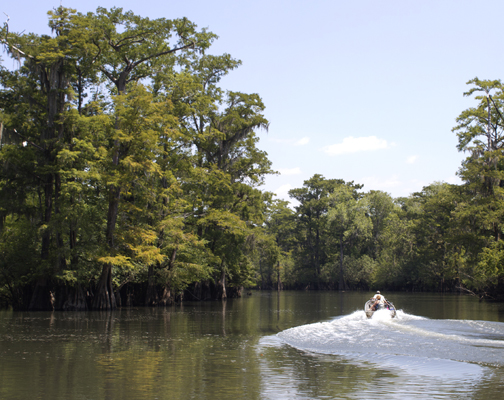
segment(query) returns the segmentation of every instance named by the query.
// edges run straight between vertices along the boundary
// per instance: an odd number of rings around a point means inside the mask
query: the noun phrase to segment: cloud
[[[310,140],[309,137],[303,137],[303,138],[295,142],[294,145],[299,146],[308,144]]]
[[[419,157],[417,155],[413,155],[407,158],[407,163],[409,164],[413,164],[417,161]]]
[[[455,175],[454,175],[445,180],[447,183],[452,184],[459,185],[463,184],[463,182],[459,176]]]
[[[274,192],[279,198],[286,200],[290,200],[290,198],[287,192],[293,188],[291,184],[284,184],[276,189]]]
[[[322,150],[326,153],[330,155],[337,155],[350,153],[354,153],[366,151],[372,151],[389,148],[395,144],[386,142],[386,140],[377,138],[376,136],[362,137],[355,138],[351,135],[350,137],[344,138],[342,142],[332,145],[324,147]]]
[[[289,197],[288,192],[290,190],[294,187],[290,184],[284,184],[277,188],[274,192],[278,198],[286,201],[289,202],[289,206],[292,210],[293,209],[300,204],[298,201]]]
[[[278,169],[278,172],[282,175],[296,175],[301,174],[301,169],[298,167],[294,167],[296,168],[287,169],[289,168],[282,168]]]

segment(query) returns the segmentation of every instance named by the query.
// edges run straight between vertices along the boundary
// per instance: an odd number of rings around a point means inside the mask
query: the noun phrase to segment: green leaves
[[[94,294],[93,306],[99,309],[114,308],[114,290],[132,282],[158,282],[167,292],[182,290],[196,281],[221,279],[224,271],[232,285],[242,285],[253,277],[250,245],[252,235],[260,235],[265,199],[258,187],[272,167],[265,153],[257,148],[258,139],[254,130],[267,128],[263,103],[258,95],[233,92],[226,94],[218,86],[219,80],[241,63],[227,54],[220,56],[204,55],[216,36],[186,19],[145,18],[118,8],[98,8],[95,13],[82,14],[60,6],[49,14],[49,25],[53,30],[52,36],[7,33],[7,26],[2,29],[1,40],[12,56],[23,58],[24,64],[18,71],[0,70],[0,106],[3,124],[11,143],[0,148],[0,160],[4,172],[0,178],[0,220],[28,218],[32,223],[35,240],[33,264],[43,266],[29,276],[33,281],[39,276],[55,285],[90,285]],[[13,223],[23,232],[26,225]]]

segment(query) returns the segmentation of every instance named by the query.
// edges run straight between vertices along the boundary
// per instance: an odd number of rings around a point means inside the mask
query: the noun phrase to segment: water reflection
[[[347,339],[333,337],[338,321],[347,319],[347,328],[363,321],[348,321],[348,317],[361,310],[368,293],[258,292],[244,299],[229,299],[225,302],[186,303],[182,306],[156,309],[124,309],[113,312],[20,313],[0,311],[0,398],[13,399],[49,398],[54,399],[224,399],[371,398],[381,394],[383,398],[490,398],[500,394],[503,364],[491,352],[489,341],[502,352],[499,341],[503,340],[502,322],[497,322],[502,315],[499,305],[478,302],[471,298],[453,296],[392,294],[387,296],[407,314],[417,317],[393,332],[405,344],[394,352],[377,352],[355,347],[350,352],[351,338],[368,337],[364,331],[347,331]],[[455,335],[477,345],[480,359],[440,357],[440,352],[433,352],[424,359],[410,356],[416,351],[424,355],[428,343],[440,340],[437,347],[446,347],[447,337]],[[280,336],[293,328],[299,335],[295,344]],[[459,340],[446,349],[452,353],[454,347],[466,351],[470,346]],[[388,334],[391,328],[385,323],[374,328]],[[324,345],[339,351],[324,354]],[[421,341],[417,336],[421,330],[429,332]],[[32,383],[26,384],[27,376]]]
[[[374,357],[357,355],[345,357],[319,354],[297,350],[285,345],[275,337],[262,339],[257,351],[270,354],[262,362],[263,390],[261,397],[266,399],[289,398],[345,398],[366,399],[381,396],[388,399],[463,398],[473,398],[477,386],[483,383],[490,372],[487,368],[476,365],[445,360],[429,360],[403,356],[399,357],[383,356]],[[282,396],[281,388],[289,387],[289,397]],[[292,362],[292,360],[302,360],[302,362]]]

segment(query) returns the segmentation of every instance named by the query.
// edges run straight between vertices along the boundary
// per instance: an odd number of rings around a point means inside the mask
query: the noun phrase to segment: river
[[[148,399],[400,399],[501,399],[504,391],[504,304],[480,302],[475,297],[437,294],[384,293],[399,309],[396,319],[377,314],[367,320],[362,309],[365,302],[373,294],[362,292],[287,292],[253,292],[251,296],[219,302],[186,303],[172,307],[121,309],[114,312],[26,312],[0,311],[0,399],[87,399],[127,400]]]

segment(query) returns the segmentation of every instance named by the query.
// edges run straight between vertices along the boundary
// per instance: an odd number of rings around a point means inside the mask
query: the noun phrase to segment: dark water
[[[252,296],[225,302],[189,303],[164,309],[125,309],[110,313],[21,313],[0,310],[0,399],[335,399],[504,399],[504,304],[481,303],[473,297],[429,294],[385,294],[400,310],[396,319],[377,314],[369,321],[361,310],[370,293],[302,292],[266,293],[254,292]]]

